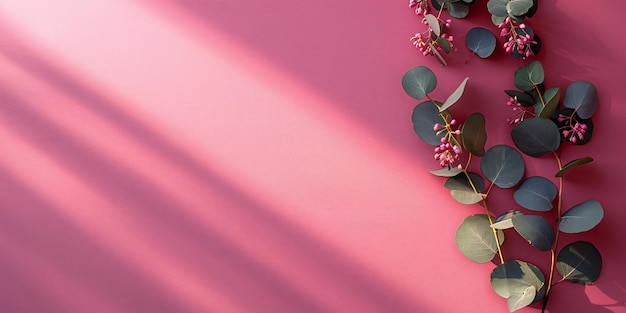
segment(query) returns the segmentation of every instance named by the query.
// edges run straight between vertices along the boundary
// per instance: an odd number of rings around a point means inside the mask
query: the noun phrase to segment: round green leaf
[[[534,176],[528,178],[523,181],[514,193],[514,199],[517,204],[527,209],[535,211],[548,211],[554,207],[552,203],[556,197],[558,193],[556,186],[549,180],[540,176]]]
[[[555,174],[555,177],[561,177],[567,172],[573,168],[577,167],[581,165],[589,163],[593,161],[593,158],[589,157],[585,157],[577,159],[576,159],[569,162],[564,165],[560,171]]]
[[[445,123],[442,117],[440,116],[439,111],[436,105],[429,101],[425,101],[415,106],[412,115],[413,126],[416,134],[426,143],[433,146],[441,144],[441,138],[445,135],[443,134],[437,135],[434,129],[434,125],[438,123],[444,125]],[[441,103],[436,104],[441,106]]]
[[[495,26],[499,26],[506,18],[506,16],[498,16],[492,15],[491,18],[492,22]]]
[[[542,272],[535,266],[529,263],[517,260],[509,260],[502,264],[498,265],[491,273],[490,279],[493,290],[500,296],[506,298],[510,312],[515,311],[541,299],[545,290],[545,278]]]
[[[597,200],[589,200],[576,205],[568,210],[565,214],[562,215],[560,224],[559,225],[559,230],[565,233],[578,233],[590,230],[600,223],[604,215],[603,207]]]
[[[495,237],[488,218],[485,214],[478,214],[467,217],[459,227],[456,232],[455,238],[455,242],[458,248],[466,257],[475,262],[480,263],[486,263],[492,260],[497,253],[498,249],[498,243],[496,243]],[[504,234],[502,231],[498,231],[499,244],[502,244],[504,238]]]
[[[465,18],[469,13],[469,4],[466,3],[461,1],[456,2],[446,3],[446,7],[450,16],[454,18]]]
[[[406,72],[403,76],[402,81],[402,85],[406,93],[411,97],[417,99],[421,99],[434,90],[437,84],[437,79],[434,73],[428,68],[424,66],[419,66]]]
[[[507,145],[496,145],[487,150],[482,159],[480,166],[483,176],[500,188],[509,188],[515,186],[521,179],[524,173],[524,162],[519,152]]]
[[[470,30],[467,34],[466,39],[466,45],[470,51],[476,53],[479,57],[483,58],[487,58],[492,54],[495,49],[496,45],[496,39],[495,35],[488,30],[484,28],[480,27],[475,27]]]
[[[542,66],[539,61],[533,61],[527,66],[522,66],[518,68],[514,74],[514,83],[517,88],[525,91],[529,91],[535,88],[536,85],[543,83],[544,79],[544,71]]]
[[[587,81],[576,81],[569,85],[565,92],[563,102],[564,106],[568,108],[574,109],[579,116],[584,119],[590,118],[596,111],[598,104],[598,95],[596,87],[591,83]]]
[[[529,156],[537,157],[542,156],[550,152],[554,152],[559,148],[561,140],[561,135],[557,126],[552,120],[534,117],[526,119],[514,127],[511,133],[512,139],[518,149]]]
[[[534,247],[542,251],[548,251],[554,243],[555,235],[551,225],[544,217],[537,215],[533,215],[517,214],[512,217],[513,225],[516,231]]]
[[[510,0],[507,4],[506,6],[507,12],[510,16],[522,16],[526,14],[533,5],[533,0]]]
[[[474,155],[479,156],[483,156],[485,153],[485,144],[487,139],[487,135],[485,127],[485,118],[481,113],[475,112],[470,115],[466,120],[462,127],[461,132],[461,136],[460,140],[464,148],[469,152]]]
[[[484,188],[484,183],[482,178],[478,174],[469,172],[468,174],[471,178],[472,184],[471,185],[464,172],[452,177],[448,178],[443,186],[449,189],[453,198],[460,203],[465,204],[473,204],[482,200],[483,196],[482,192]],[[477,189],[475,191],[472,185]]]
[[[489,0],[487,4],[488,10],[493,16],[498,17],[505,17],[508,15],[507,8],[508,0]]]
[[[516,231],[533,246],[542,251],[550,250],[555,240],[555,234],[553,229],[549,222],[544,217],[537,215],[527,215],[520,214],[512,216],[512,220],[513,224]]]
[[[583,241],[578,241],[565,246],[559,253],[557,257],[557,262],[556,266],[558,271],[563,277],[565,280],[586,285],[596,281],[600,274],[602,266],[602,259],[600,253],[591,243]]]

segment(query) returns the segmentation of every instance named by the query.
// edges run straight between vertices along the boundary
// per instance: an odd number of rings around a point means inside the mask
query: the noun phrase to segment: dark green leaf
[[[517,210],[511,210],[500,216],[495,219],[493,224],[491,226],[492,228],[499,229],[507,229],[515,227],[513,225],[512,218],[514,215],[523,214],[523,213]]]
[[[464,172],[452,177],[448,178],[443,186],[450,190],[453,198],[460,203],[465,204],[473,204],[482,200],[483,196],[482,192],[484,188],[484,183],[482,178],[478,174],[469,172],[468,174],[471,178],[472,183],[471,185]]]
[[[565,107],[574,109],[579,116],[584,119],[590,118],[596,111],[598,104],[598,95],[596,87],[591,83],[587,81],[577,81],[572,83],[571,83],[565,91],[563,103]]]
[[[494,232],[490,225],[489,220],[485,214],[480,214],[467,217],[459,227],[456,232],[455,238],[455,242],[458,248],[466,257],[475,262],[480,263],[485,263],[491,261],[498,251],[498,244],[495,239]],[[504,234],[502,231],[498,231],[499,244],[502,244],[504,238]]]
[[[436,41],[437,43],[442,49],[445,53],[450,53],[452,46],[450,42],[447,38],[443,37],[438,37]]]
[[[554,87],[547,90],[546,91],[543,96],[543,99],[546,104],[547,105],[540,110],[538,115],[539,117],[549,119],[557,108],[559,103],[560,97],[560,88]]]
[[[484,28],[480,27],[475,27],[470,30],[467,34],[466,39],[466,45],[470,51],[476,53],[479,57],[483,58],[487,58],[492,54],[495,49],[496,45],[496,39],[495,35],[488,30]]]
[[[533,61],[527,66],[522,66],[518,68],[514,74],[514,83],[517,88],[525,91],[529,91],[535,88],[536,85],[543,83],[544,79],[544,71],[542,66],[539,61]]]
[[[557,262],[556,266],[558,271],[563,277],[566,280],[573,282],[587,285],[593,283],[599,277],[602,266],[602,259],[600,253],[590,242],[578,241],[565,246],[559,253],[557,257]]]
[[[450,3],[446,5],[446,7],[450,16],[454,18],[464,18],[468,15],[469,11],[469,4],[468,4],[464,2],[453,2],[455,3]]]
[[[461,142],[464,148],[469,152],[474,155],[479,156],[483,156],[485,152],[485,144],[487,139],[487,135],[485,127],[485,118],[481,113],[475,112],[468,117],[461,130]]]
[[[419,66],[410,70],[405,73],[402,79],[402,85],[406,93],[411,97],[417,99],[421,99],[434,90],[437,84],[437,79],[434,73],[428,68],[424,66]]]
[[[565,233],[578,233],[590,230],[596,226],[602,220],[604,213],[602,206],[597,200],[589,200],[576,205],[570,209],[561,217],[561,221],[559,225],[559,230]]]
[[[493,290],[500,296],[506,298],[510,312],[515,311],[541,299],[545,289],[545,278],[541,271],[535,266],[529,263],[517,260],[509,260],[502,264],[498,265],[492,272],[490,278]]]
[[[521,179],[524,173],[524,162],[519,152],[507,145],[497,145],[490,148],[485,154],[481,160],[481,171],[485,177],[496,185],[501,188],[509,188],[515,186]]]
[[[451,94],[440,108],[440,112],[444,111],[454,104],[459,100],[463,93],[467,82],[469,78],[470,77],[466,77],[452,94]]]
[[[567,172],[571,169],[578,166],[589,163],[593,161],[593,158],[589,157],[585,157],[577,159],[576,159],[565,164],[561,170],[554,176],[557,177],[561,177]]]
[[[555,152],[559,148],[561,140],[561,134],[557,126],[552,120],[534,117],[526,119],[514,127],[511,134],[513,141],[518,149],[529,156],[538,157],[551,152]]]
[[[507,12],[510,16],[524,16],[533,5],[533,0],[510,0],[507,4],[506,6]]]
[[[514,193],[514,201],[521,206],[527,209],[535,211],[548,211],[554,207],[552,203],[556,197],[558,193],[556,186],[549,180],[540,176],[535,176],[525,179]]]
[[[444,125],[445,123],[440,115],[437,107],[431,101],[425,101],[415,106],[412,115],[412,119],[415,133],[426,143],[433,146],[441,144],[441,138],[445,135],[443,134],[437,135],[434,129],[434,125],[438,123]],[[441,103],[437,104],[441,106]]]
[[[555,240],[555,234],[553,229],[549,222],[544,217],[536,215],[524,215],[520,214],[512,217],[513,224],[516,231],[533,246],[542,251],[550,250]]]
[[[535,105],[536,100],[534,98],[531,94],[524,92],[516,90],[505,90],[505,93],[511,97],[516,99],[521,105],[525,107],[529,107]]]

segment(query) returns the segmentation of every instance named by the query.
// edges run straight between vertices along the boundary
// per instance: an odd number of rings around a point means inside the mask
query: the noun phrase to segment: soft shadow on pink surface
[[[368,85],[372,78],[367,75],[380,75],[380,84],[398,85],[401,72],[392,77],[384,76],[394,71],[383,68],[394,62],[382,61],[376,58],[389,58],[395,54],[356,53],[349,55],[324,54],[324,45],[349,46],[358,47],[351,51],[381,49],[368,44],[390,43],[381,35],[396,36],[395,30],[384,24],[385,18],[374,11],[361,11],[360,2],[340,6],[328,1],[305,4],[297,1],[266,3],[262,2],[248,3],[221,1],[184,0],[166,4],[162,1],[140,1],[154,7],[175,24],[180,17],[171,12],[182,11],[184,16],[194,19],[208,29],[217,28],[252,51],[316,89],[341,103],[336,109],[352,117],[383,138],[394,148],[405,153],[413,153],[404,137],[396,135],[398,130],[388,123],[396,117],[397,111],[384,107],[396,105],[376,97],[376,86]],[[623,230],[618,221],[624,216],[618,205],[621,186],[607,183],[607,179],[624,174],[623,168],[613,168],[607,165],[614,150],[601,138],[611,133],[610,126],[621,123],[611,116],[612,105],[617,93],[624,94],[619,88],[617,71],[610,71],[611,67],[624,64],[612,48],[600,41],[593,40],[584,20],[576,21],[561,13],[555,2],[547,1],[532,21],[544,42],[544,50],[539,57],[546,67],[547,81],[564,89],[570,81],[581,79],[591,79],[599,89],[602,104],[596,117],[597,125],[595,138],[586,148],[570,147],[564,149],[564,155],[571,159],[589,154],[594,156],[597,162],[578,174],[567,175],[566,189],[576,201],[583,201],[585,197],[593,197],[603,202],[607,211],[607,219],[597,229],[585,236],[579,237],[592,242],[600,249],[606,260],[603,274],[595,286],[612,300],[596,304],[584,294],[584,286],[559,285],[552,296],[551,309],[567,311],[604,312],[609,308],[625,308],[624,271],[617,266],[624,258],[623,248],[618,242]],[[483,78],[475,78],[481,63],[495,65],[493,60],[467,59],[468,66],[474,70],[464,101],[498,105],[487,115],[504,120],[506,98],[499,93],[500,100],[494,100],[493,94],[501,91],[500,85],[507,84],[499,80],[492,89]],[[445,76],[460,80],[461,70],[450,66],[439,85],[451,89],[454,84]],[[513,247],[522,247],[510,254],[524,259],[537,253],[519,239]],[[467,54],[463,42],[465,36],[459,35],[456,42],[460,55]],[[540,174],[543,167],[553,166],[553,160],[547,160],[531,170]],[[509,66],[500,66],[504,73],[511,73],[519,64],[512,60]],[[438,74],[445,72],[428,61],[423,61],[416,56],[417,63],[427,63]],[[509,57],[496,50],[496,59],[505,64]],[[334,16],[346,16],[350,19],[367,20],[372,23],[350,22]],[[546,269],[546,258],[542,255],[536,259]],[[561,246],[576,239],[564,237]],[[498,129],[506,136],[506,125]],[[363,93],[355,93],[359,86],[363,86]],[[478,80],[484,86],[472,85]],[[493,95],[486,102],[485,94]],[[307,15],[300,14],[301,10],[307,10]],[[286,25],[297,25],[296,30]],[[483,27],[492,27],[488,21]],[[589,188],[602,188],[593,192]],[[573,199],[566,206],[574,205]],[[531,157],[526,162],[535,162]]]
[[[28,103],[15,92],[10,81],[5,80],[0,88],[0,119],[13,132],[92,187],[114,204],[133,209],[122,212],[134,220],[139,232],[155,239],[150,243],[193,273],[198,281],[216,288],[244,311],[307,312],[324,310],[323,299],[316,299],[294,285],[291,279],[266,267],[263,261],[250,255],[217,231],[184,214],[184,209],[160,187],[134,173],[133,169],[106,158],[83,145],[75,135],[57,127],[34,108],[46,103]],[[164,157],[184,171],[207,190],[207,214],[211,212],[218,218],[225,213],[242,225],[241,232],[248,233],[251,229],[262,236],[258,240],[272,242],[300,270],[329,283],[327,287],[334,292],[347,293],[354,306],[366,311],[406,312],[419,310],[422,305],[360,266],[358,261],[349,259],[336,250],[271,212],[267,204],[261,203],[189,155],[158,135],[151,128],[124,111],[125,103],[117,103],[102,91],[82,84],[80,79],[64,69],[48,63],[38,50],[1,46],[0,54],[51,86],[71,97],[131,137],[133,141]],[[175,312],[198,311],[168,294],[174,286],[164,286],[155,281],[149,273],[125,264],[116,253],[98,245],[57,212],[55,208],[9,174],[1,172],[3,202],[0,235],[45,261],[50,267],[101,296],[106,303],[135,312]],[[12,285],[13,291],[2,292],[0,302],[8,310],[29,310],[64,311],[64,305],[73,310],[92,309],[89,305],[58,303],[72,300],[51,297],[45,288],[38,288],[37,277],[31,277],[29,268],[6,256],[1,261],[5,270],[4,279],[25,283]],[[26,293],[36,298],[22,299]]]

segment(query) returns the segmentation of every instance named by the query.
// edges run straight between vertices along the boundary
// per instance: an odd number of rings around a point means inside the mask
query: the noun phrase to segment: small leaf
[[[561,217],[561,221],[559,224],[559,230],[565,233],[578,233],[590,230],[600,223],[600,222],[604,216],[604,212],[601,204],[595,200],[589,200],[576,205],[570,209]]]
[[[514,127],[511,134],[513,141],[518,149],[529,156],[539,157],[551,152],[555,152],[559,148],[561,140],[561,134],[557,126],[552,120],[534,117],[526,119]]]
[[[475,27],[470,30],[467,34],[466,39],[466,45],[470,51],[476,53],[479,57],[483,58],[487,58],[492,54],[495,49],[496,45],[496,39],[495,35],[488,30],[484,28],[480,27]]]
[[[458,248],[466,257],[475,262],[480,263],[485,263],[491,261],[498,251],[498,244],[496,242],[493,230],[490,226],[489,220],[485,214],[480,214],[467,217],[459,227],[456,232],[455,237],[455,242]],[[504,239],[504,234],[502,231],[498,231],[499,244],[501,245]]]
[[[461,137],[460,141],[465,149],[472,154],[478,156],[483,156],[485,152],[485,144],[487,139],[487,135],[485,127],[485,117],[480,113],[476,112],[471,114],[463,125],[461,131]]]
[[[430,101],[425,101],[415,106],[412,115],[412,119],[415,133],[425,142],[430,145],[436,146],[441,144],[441,138],[445,135],[443,134],[437,135],[433,125],[438,124],[444,125],[445,123],[439,113],[437,106]],[[442,103],[438,103],[439,106]]]
[[[430,14],[426,14],[424,18],[436,36],[440,36],[441,34],[440,27],[438,19],[434,15]]]
[[[512,210],[496,218],[491,226],[492,228],[499,229],[506,229],[513,228],[514,226],[512,221],[512,217],[519,214],[523,214],[523,213],[517,210]]]
[[[513,224],[516,231],[533,246],[542,251],[546,251],[550,250],[555,240],[555,234],[553,229],[549,222],[544,217],[537,215],[516,215],[512,217]]]
[[[532,95],[528,93],[516,90],[505,90],[505,93],[511,97],[516,99],[522,106],[529,107],[535,105],[536,101]]]
[[[519,152],[507,145],[497,145],[490,148],[485,154],[481,160],[480,168],[484,176],[500,188],[509,188],[515,186],[521,179],[524,173],[524,162]]]
[[[447,64],[447,63],[443,57],[439,52],[437,48],[430,42],[428,44],[431,49],[431,51],[438,61],[442,66],[446,66]]]
[[[436,41],[445,53],[450,53],[452,46],[452,45],[448,39],[444,37],[438,37]]]
[[[518,68],[514,74],[514,83],[517,88],[525,91],[529,91],[535,88],[536,85],[543,83],[544,79],[544,71],[542,66],[539,61],[533,61],[527,66],[522,66]]]
[[[462,173],[462,171],[455,167],[447,168],[448,167],[444,167],[437,170],[430,171],[430,173],[436,176],[445,177],[452,177]]]
[[[559,253],[557,257],[557,262],[556,266],[558,271],[563,277],[563,279],[573,282],[587,285],[593,283],[599,277],[602,267],[602,259],[600,253],[591,243],[583,241],[578,241],[565,246]]]
[[[556,177],[561,177],[567,172],[573,168],[574,168],[581,165],[589,163],[593,161],[593,158],[589,157],[584,157],[582,158],[576,159],[569,162],[565,164],[562,168],[555,176]]]
[[[419,66],[406,72],[403,76],[402,81],[402,85],[406,93],[411,97],[417,99],[421,99],[434,90],[437,84],[437,79],[434,73],[428,68],[424,66]]]
[[[554,207],[552,203],[558,194],[558,190],[554,184],[549,180],[540,176],[534,176],[528,178],[523,181],[514,193],[514,199],[517,204],[527,209],[535,211],[548,211]]]
[[[545,278],[541,271],[535,266],[529,263],[517,260],[509,260],[502,264],[498,265],[492,272],[490,276],[491,285],[496,294],[507,299],[507,303],[511,312],[524,307],[541,299],[545,290]]]
[[[526,14],[533,5],[533,0],[510,0],[507,4],[506,6],[507,12],[510,16],[522,16]]]
[[[557,108],[558,108],[558,104],[560,99],[560,88],[554,87],[549,89],[544,93],[543,98],[546,105],[538,114],[539,117],[549,119]]]
[[[454,104],[459,100],[463,93],[467,82],[469,78],[470,77],[466,77],[457,88],[447,99],[444,103],[439,110],[440,112],[444,111]]]
[[[565,91],[563,103],[565,107],[574,109],[579,116],[584,119],[590,118],[596,111],[598,104],[598,95],[596,87],[591,83],[587,81],[577,81],[572,83],[571,83]]]
[[[464,172],[458,175],[453,177],[448,178],[443,186],[450,190],[453,198],[460,203],[465,204],[473,204],[478,202],[482,200],[484,195],[483,196],[482,192],[484,188],[484,183],[481,177],[475,173],[468,173],[472,181],[471,185]]]

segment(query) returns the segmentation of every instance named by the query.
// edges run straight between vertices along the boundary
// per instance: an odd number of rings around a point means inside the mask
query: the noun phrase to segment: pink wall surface
[[[410,118],[415,101],[404,94],[399,81],[406,70],[418,65],[429,65],[440,79],[434,98],[445,99],[465,76],[470,77],[465,95],[455,109],[461,118],[476,110],[486,113],[489,133],[488,146],[510,142],[505,90],[513,87],[512,73],[521,64],[498,50],[490,60],[474,57],[463,45],[467,29],[480,25],[493,29],[483,1],[476,1],[469,18],[452,22],[458,50],[448,58],[449,67],[439,67],[434,58],[423,58],[407,40],[422,28],[405,1],[268,0],[262,1],[206,0],[154,1],[146,0],[66,1],[0,1],[0,312],[506,312],[506,302],[492,291],[488,279],[494,264],[476,264],[463,257],[454,244],[454,232],[465,216],[483,212],[481,206],[462,206],[450,198],[440,179],[427,173],[436,167],[429,148],[414,135]],[[591,2],[544,0],[531,23],[545,43],[539,58],[545,66],[547,85],[565,87],[573,80],[587,79],[597,86],[600,97],[594,137],[588,145],[563,149],[564,161],[591,154],[596,161],[567,175],[564,207],[593,198],[604,204],[605,218],[600,225],[581,237],[564,235],[561,244],[580,238],[594,243],[604,258],[603,273],[594,285],[558,284],[553,291],[548,312],[626,312],[626,211],[623,206],[625,142],[620,131],[626,114],[623,73],[626,68],[623,13],[626,6],[621,0]],[[514,236],[507,237],[506,257],[530,260],[545,270],[549,265],[549,253],[541,253]],[[553,158],[527,159],[527,175],[554,173]],[[510,191],[498,191],[490,207],[498,214],[514,208]],[[519,312],[539,312],[536,305]]]

